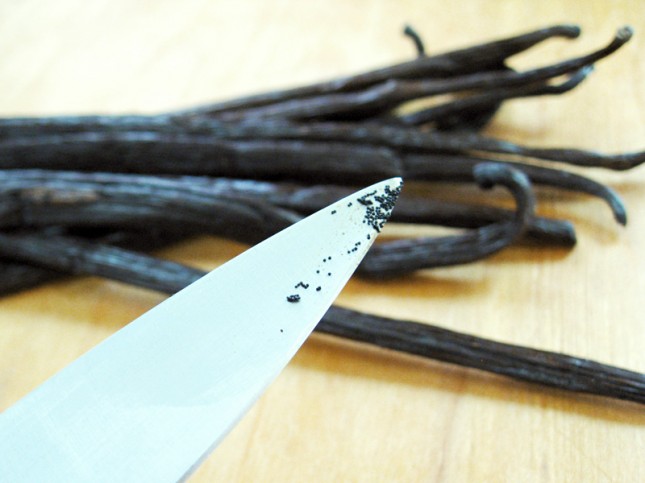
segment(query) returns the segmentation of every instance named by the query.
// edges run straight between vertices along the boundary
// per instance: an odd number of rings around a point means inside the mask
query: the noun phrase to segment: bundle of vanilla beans
[[[253,244],[366,184],[396,175],[423,186],[441,182],[506,187],[515,200],[515,210],[474,202],[443,201],[423,194],[401,195],[391,221],[460,228],[459,235],[405,238],[375,244],[358,271],[371,277],[393,277],[423,269],[477,261],[527,237],[541,244],[574,245],[576,236],[570,222],[536,216],[532,184],[585,193],[605,200],[619,223],[626,224],[626,210],[616,193],[598,182],[547,164],[629,170],[645,161],[645,152],[608,155],[574,149],[531,148],[487,137],[479,133],[506,100],[522,97],[562,94],[580,85],[596,63],[620,48],[633,35],[630,27],[621,28],[607,46],[583,56],[520,72],[510,69],[506,59],[552,37],[576,38],[580,32],[576,26],[561,25],[438,55],[426,55],[422,41],[410,27],[405,30],[417,47],[416,59],[375,70],[312,85],[257,95],[183,111],[145,116],[98,116],[0,119],[0,293],[8,294],[70,274],[93,274],[173,294],[202,275],[201,271],[145,253],[195,235],[211,234]],[[333,306],[316,330],[379,346],[560,388],[645,403],[645,375],[574,357],[495,342],[420,323],[390,319]]]

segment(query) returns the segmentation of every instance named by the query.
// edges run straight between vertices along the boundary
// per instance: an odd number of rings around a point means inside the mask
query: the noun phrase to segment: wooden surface
[[[4,1],[0,3],[0,115],[44,115],[58,113],[154,112],[315,81],[411,58],[415,54],[410,42],[401,36],[402,25],[410,21],[425,38],[428,51],[435,52],[561,22],[581,24],[584,34],[576,41],[554,40],[517,58],[515,65],[527,68],[606,44],[618,27],[630,23],[637,31],[632,43],[599,65],[591,78],[568,96],[515,101],[502,109],[488,133],[533,145],[578,147],[613,152],[645,149],[645,11],[642,1],[562,1],[522,2],[464,1],[302,2],[146,1]],[[266,394],[190,481],[365,481],[539,481],[632,482],[645,480],[645,412],[641,406],[547,389],[452,366],[413,358],[314,335]],[[645,373],[645,168],[626,173],[587,172],[620,192],[631,215],[626,229],[614,224],[608,209],[594,198],[542,191],[540,213],[565,217],[575,223],[580,243],[572,250],[518,246],[475,265],[424,272],[410,278],[384,283],[353,280],[338,300],[343,306],[426,322],[511,343],[570,353]],[[97,279],[81,278],[53,284],[0,300],[0,408],[5,408],[63,366],[161,300],[162,295]],[[164,256],[211,269],[245,247],[219,240],[204,239],[164,251]]]

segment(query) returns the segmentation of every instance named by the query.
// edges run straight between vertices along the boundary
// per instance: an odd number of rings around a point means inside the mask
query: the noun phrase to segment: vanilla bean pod
[[[417,56],[422,57],[426,56],[425,46],[423,41],[421,37],[417,31],[410,25],[406,25],[404,28],[403,33],[406,36],[411,39],[414,44],[417,54]]]
[[[244,198],[261,199],[267,202],[305,215],[310,214],[356,191],[356,187],[329,185],[302,186],[289,183],[279,183],[251,180],[234,180],[223,178],[191,177],[182,177],[182,181],[190,182],[191,187],[203,187],[213,194],[224,193],[230,196],[240,196]],[[404,192],[397,201],[397,206],[391,217],[390,222],[437,225],[456,228],[477,228],[503,221],[510,221],[516,213],[509,210],[479,203],[475,204],[434,199],[430,197],[410,195]],[[575,230],[569,221],[534,216],[526,223],[526,235],[545,243],[567,246],[574,246],[576,242]],[[472,170],[477,162],[470,166]],[[475,180],[471,172],[470,177]],[[0,183],[2,179],[0,170]]]
[[[224,123],[204,119],[176,121],[188,133],[197,135],[212,136],[217,139],[272,139],[345,143],[363,146],[372,145],[391,148],[400,153],[456,153],[485,152],[505,155],[509,154],[526,157],[590,167],[599,167],[616,170],[625,170],[633,168],[645,162],[645,151],[626,154],[611,155],[577,149],[533,148],[482,136],[474,133],[451,133],[422,130],[406,126],[381,125],[370,123],[312,122],[297,124],[278,121],[270,122]]]
[[[264,106],[223,112],[214,117],[226,121],[233,121],[267,119],[283,119],[295,121],[346,119],[356,119],[368,117],[390,110],[403,103],[424,97],[482,89],[488,89],[520,86],[543,81],[559,76],[576,72],[613,53],[629,41],[633,33],[630,27],[622,27],[617,33],[609,45],[589,54],[547,66],[520,72],[507,69],[503,70],[481,71],[444,79],[430,79],[413,80],[390,78],[359,91],[324,94],[272,103]]]
[[[159,231],[150,226],[146,231],[130,232],[123,232],[93,233],[89,234],[84,230],[74,230],[70,233],[59,229],[61,227],[53,227],[51,234],[47,229],[37,231],[39,239],[48,239],[54,236],[58,239],[78,241],[89,246],[113,246],[120,249],[140,251],[150,251],[166,247],[176,242],[184,240],[190,237],[190,233],[185,231],[175,231],[166,229]],[[17,262],[9,262],[0,260],[0,295],[3,296],[29,289],[66,277],[70,271],[63,271],[36,265]],[[159,273],[158,269],[152,269],[151,274]],[[40,255],[48,253],[45,249]]]
[[[465,154],[482,152],[507,155],[507,154],[590,167],[598,167],[615,170],[626,170],[631,169],[645,162],[645,151],[625,154],[608,155],[586,150],[550,148],[531,148],[469,132],[449,132],[423,131],[409,127],[362,124],[327,122],[312,122],[304,124],[292,124],[275,122],[266,124],[259,130],[257,125],[228,125],[232,128],[226,134],[221,130],[220,135],[225,138],[245,137],[254,131],[256,135],[268,138],[293,139],[317,141],[330,141],[382,146],[387,146],[399,153],[436,153]],[[206,122],[194,124],[195,129],[208,129]],[[237,127],[242,128],[235,133]]]
[[[158,132],[172,131],[175,125],[179,125],[178,120],[164,115],[63,115],[61,116],[39,117],[20,117],[0,118],[0,140],[5,139],[40,136],[69,134],[81,132],[100,132],[147,131]]]
[[[631,169],[645,162],[645,151],[625,154],[608,155],[586,150],[551,148],[533,148],[487,137],[472,132],[451,132],[421,131],[414,128],[388,125],[340,123],[334,122],[312,122],[304,124],[275,123],[266,123],[260,130],[257,125],[229,125],[230,129],[228,133],[224,133],[225,128],[219,132],[223,138],[242,138],[254,131],[256,135],[268,138],[293,139],[317,141],[330,141],[382,146],[387,146],[399,153],[460,153],[465,154],[482,152],[506,155],[508,154],[587,167],[598,167],[615,170],[626,170]],[[207,123],[197,124],[193,128],[208,129]],[[235,133],[237,127],[242,128]]]
[[[220,113],[252,108],[315,95],[344,92],[365,88],[389,79],[413,79],[435,77],[446,77],[496,68],[504,64],[507,58],[523,51],[543,41],[553,37],[576,38],[580,33],[579,27],[570,25],[557,25],[523,34],[434,56],[422,56],[410,61],[363,73],[311,85],[260,94],[180,111],[174,114],[179,117],[194,116],[212,116]]]
[[[498,184],[510,190],[517,204],[516,215],[513,220],[496,223],[472,230],[464,234],[444,237],[403,239],[374,245],[359,267],[360,274],[383,277],[403,274],[420,268],[445,266],[448,261],[452,265],[467,263],[492,255],[516,241],[523,233],[534,214],[534,200],[529,180],[521,171],[510,168],[502,164],[482,163],[474,167],[474,177],[481,187],[490,188]]]
[[[92,242],[75,237],[57,236],[21,232],[15,233],[0,232],[0,251],[5,259],[27,263],[63,273],[78,275],[85,274],[103,277],[155,290],[165,291],[168,287],[168,281],[174,282],[173,291],[178,290],[200,277],[185,278],[184,267],[176,263],[143,255],[136,252],[108,245]]]
[[[460,133],[458,134],[446,134],[442,136],[433,136],[442,150],[450,151],[450,144],[455,152],[492,152],[498,154],[508,154],[531,158],[570,164],[585,167],[597,167],[619,171],[631,169],[645,163],[645,152],[641,151],[632,153],[608,155],[586,150],[559,148],[537,148],[519,145],[514,143],[486,137],[473,133]]]
[[[512,37],[431,57],[423,56],[412,61],[342,79],[276,92],[262,94],[248,98],[227,101],[219,105],[207,106],[186,111],[181,115],[164,114],[153,116],[126,115],[122,116],[62,116],[46,118],[20,118],[0,119],[0,138],[17,137],[27,135],[57,134],[91,130],[97,126],[104,130],[120,126],[135,130],[141,130],[140,122],[144,124],[146,130],[154,130],[153,124],[160,123],[165,125],[173,120],[184,121],[188,118],[194,118],[196,113],[226,111],[241,107],[253,107],[316,94],[343,92],[366,87],[391,79],[416,79],[437,77],[441,78],[459,74],[477,72],[481,70],[498,70],[509,56],[516,54],[552,37],[577,38],[581,30],[577,26],[559,25]]]
[[[576,72],[568,79],[560,84],[555,85],[546,83],[531,84],[524,86],[505,88],[497,88],[478,93],[407,114],[400,115],[395,118],[399,123],[407,125],[422,125],[435,123],[437,128],[441,130],[448,128],[461,128],[468,114],[472,115],[476,113],[500,106],[503,101],[516,98],[563,94],[577,87],[593,70],[593,66],[586,66]]]
[[[518,205],[515,218],[471,230],[464,234],[447,237],[409,239],[381,243],[371,248],[358,269],[359,273],[375,277],[389,277],[427,268],[467,263],[489,256],[517,240],[533,216],[534,201],[528,179],[520,172],[499,164],[480,164],[475,169],[475,178],[482,186],[503,185],[511,191]],[[102,217],[99,210],[89,210],[89,215],[73,210],[71,216],[65,209],[65,203],[90,199],[92,207],[97,205],[97,198],[106,198],[108,205],[124,193],[131,198],[140,194],[136,184],[129,188],[115,187],[112,191],[83,188],[76,193],[63,191],[62,196],[42,186],[35,188],[36,197],[48,204],[51,199],[62,199],[54,210],[45,210],[45,216],[24,206],[18,211],[24,219],[15,222],[18,227],[48,223],[56,225],[65,224],[89,224],[93,226],[127,225],[136,226],[145,223],[145,227],[159,229],[161,221],[176,230],[178,225],[173,216],[177,216],[183,227],[188,228],[189,233],[198,233],[206,228],[209,233],[220,234],[223,225],[230,234],[231,228],[220,222],[212,226],[192,215],[191,210],[180,204],[167,205],[167,195],[170,191],[170,199],[190,200],[198,190],[187,190],[180,196],[180,190],[162,190],[160,185],[143,190],[145,197],[140,201],[146,206],[160,207],[158,219],[151,216],[149,211],[144,212],[144,218],[137,209],[128,210],[126,204],[120,211],[129,213],[134,210],[134,217],[125,222],[111,210],[107,210],[107,216]],[[259,224],[255,218],[250,219],[255,225],[248,225],[248,221],[241,221],[246,231],[237,230],[235,239],[253,244],[285,227],[289,219],[282,210],[274,216],[267,205],[263,210],[266,220],[278,219],[278,223]],[[236,218],[244,216],[247,211],[238,209],[235,213]],[[208,205],[200,206],[202,213],[208,212]],[[50,250],[41,255],[46,258],[52,255]],[[14,243],[10,251],[20,252]],[[231,204],[236,203],[232,197],[225,202]],[[212,213],[209,220],[217,215]],[[133,209],[138,207],[132,202]]]
[[[508,154],[587,167],[598,167],[614,170],[629,170],[645,162],[645,152],[610,155],[575,149],[533,148],[469,133],[415,132],[407,128],[375,125],[356,127],[334,123],[318,123],[300,126],[247,126],[242,129],[247,132],[257,131],[259,140],[238,140],[238,134],[233,134],[231,139],[192,134],[170,134],[150,132],[86,133],[37,137],[23,137],[0,141],[0,169],[24,169],[28,168],[176,174],[205,174],[217,176],[309,179],[320,176],[325,180],[356,180],[368,172],[374,180],[406,172],[397,154],[385,145],[406,152],[429,153],[473,153]],[[336,172],[342,169],[342,176]]]
[[[421,146],[441,146],[459,144],[463,146],[470,135],[416,133],[409,129],[369,126],[358,128],[332,123],[297,126],[291,125],[245,126],[206,122],[200,122],[189,126],[189,134],[168,136],[164,133],[128,132],[122,133],[122,145],[114,132],[101,135],[94,133],[78,133],[61,137],[69,140],[62,142],[58,136],[33,139],[23,138],[22,146],[14,154],[14,162],[7,167],[25,166],[29,163],[48,168],[64,163],[66,169],[96,170],[95,164],[107,166],[116,171],[170,172],[259,177],[287,177],[308,181],[315,177],[323,181],[344,182],[377,180],[388,176],[401,175],[408,180],[422,179],[427,180],[469,181],[474,163],[433,153],[424,158],[417,155],[400,156],[385,147],[332,142],[337,139],[387,143],[391,146],[422,151]],[[602,198],[610,205],[617,221],[624,224],[626,220],[625,210],[619,198],[612,190],[590,180],[562,171],[554,171],[516,163],[512,165],[527,172],[535,184],[543,184],[588,193]],[[269,141],[210,141],[205,133],[234,138],[267,137]],[[313,142],[273,140],[277,136],[318,140]],[[155,157],[163,159],[152,166],[147,159]],[[264,157],[273,157],[276,161],[271,164],[264,162]],[[4,143],[21,144],[16,139]]]
[[[316,327],[317,331],[385,348],[495,373],[517,379],[570,391],[582,392],[641,403],[645,403],[645,375],[585,359],[498,342],[452,331],[431,325],[386,318],[333,306]],[[64,237],[47,237],[40,235],[9,235],[0,233],[0,251],[6,255],[71,273],[102,276],[172,294],[203,276],[204,272],[175,263],[111,247],[84,242]],[[52,256],[46,256],[44,252],[50,252]]]
[[[574,173],[523,163],[504,161],[505,165],[515,168],[527,175],[532,184],[557,188],[592,195],[605,201],[611,209],[616,221],[625,226],[627,222],[626,209],[619,195],[612,189],[588,178]],[[492,162],[493,160],[480,157],[475,157],[433,154],[435,155],[408,155],[404,157],[405,172],[407,179],[414,180],[461,182],[474,182],[473,167],[483,162]]]
[[[24,169],[28,168],[172,174],[194,174],[267,179],[284,178],[304,179],[319,182],[339,179],[338,171],[342,169],[343,177],[349,181],[366,182],[365,175],[369,173],[369,179],[382,179],[397,176],[401,173],[400,161],[396,153],[385,147],[344,143],[289,140],[216,140],[209,136],[144,132],[84,133],[14,138],[0,141],[0,169]]]
[[[61,278],[62,274],[58,271],[17,262],[10,262],[0,261],[0,295],[7,295],[35,287]]]
[[[295,221],[292,214],[287,218],[287,212],[276,213],[279,218],[250,216],[245,212],[225,211],[219,215],[230,199],[241,199],[244,203],[250,201],[266,210],[272,205],[305,215],[310,214],[354,192],[355,188],[330,185],[304,186],[292,184],[218,178],[193,177],[165,178],[145,175],[28,170],[0,170],[0,227],[89,226],[137,229],[142,226],[179,229],[225,236],[233,234],[235,239],[252,243],[258,239],[241,236],[239,229],[232,230],[226,223],[232,215],[233,226],[240,226],[255,235],[272,233],[288,222]],[[477,228],[493,223],[511,221],[514,215],[511,211],[486,205],[440,201],[425,197],[402,195],[390,220],[420,224],[434,224],[462,228]],[[569,222],[537,217],[533,217],[526,226],[527,235],[544,242],[568,246],[575,244],[575,233]]]
[[[368,314],[333,306],[317,326],[317,331],[393,350],[494,373],[515,379],[564,390],[598,395],[645,404],[645,374],[636,372],[565,354],[533,349],[517,345],[508,344],[462,333],[431,325]]]
[[[310,123],[299,125],[253,120],[254,124],[230,124],[200,118],[161,115],[155,116],[98,117],[36,121],[24,120],[0,122],[0,162],[11,168],[24,167],[23,163],[34,162],[36,166],[96,170],[86,162],[91,159],[116,171],[139,172],[215,174],[324,181],[366,181],[401,174],[409,179],[435,172],[437,179],[472,180],[467,164],[457,161],[456,166],[423,168],[421,153],[431,159],[430,153],[485,152],[552,158],[574,158],[572,162],[609,165],[617,160],[623,170],[625,161],[637,164],[642,161],[643,153],[613,157],[573,150],[536,150],[462,133],[435,133],[400,127],[350,123]],[[585,73],[578,70],[611,53],[629,39],[632,30],[624,27],[609,46],[589,55],[522,73],[510,72],[502,62],[482,64],[469,75],[461,73],[451,79],[453,88],[503,86],[509,90],[526,88],[526,93],[552,89],[561,90]],[[624,210],[614,192],[583,178],[526,167],[532,170],[533,181],[580,190],[602,197],[611,205],[617,220],[625,222]],[[388,102],[387,94],[393,86],[424,88],[440,85],[422,76],[405,75],[365,84],[368,89],[385,90],[386,97],[376,96],[372,102]],[[444,107],[444,121],[454,115],[465,116],[476,107],[484,113],[495,99],[476,92],[470,99],[471,104],[455,102],[450,109]],[[106,222],[118,207],[113,199],[111,205],[87,205],[83,216]],[[560,87],[539,84],[557,73],[573,73],[573,78]],[[159,208],[153,203],[132,215],[129,222],[159,215]],[[51,224],[81,213],[64,205],[52,217]],[[10,220],[15,199],[0,206],[0,218]],[[370,97],[369,91],[354,89],[347,94]],[[46,215],[46,206],[29,212],[34,217]],[[300,110],[312,99],[300,98]],[[276,160],[268,171],[266,158]],[[124,213],[129,205],[123,202],[119,210]],[[531,222],[531,229],[539,227],[538,219]],[[198,221],[189,219],[186,225],[194,225]],[[360,163],[345,163],[350,157]]]
[[[414,177],[414,170],[408,170],[400,156],[406,153],[460,153],[465,154],[483,152],[498,154],[512,154],[579,165],[603,167],[610,169],[629,169],[645,162],[645,152],[611,155],[572,149],[530,148],[469,133],[422,132],[410,127],[366,125],[358,126],[346,123],[310,123],[302,125],[271,123],[249,125],[201,121],[181,125],[186,132],[111,131],[107,132],[81,132],[33,137],[29,136],[0,140],[0,169],[30,168],[177,174],[205,174],[215,176],[248,177],[271,179],[288,178],[308,181],[343,182],[370,181],[395,176]]]
[[[0,166],[8,168],[23,167],[60,167],[66,161],[72,164],[69,169],[92,169],[83,159],[92,156],[97,161],[115,166],[111,169],[145,172],[144,164],[153,172],[176,172],[179,168],[179,157],[186,157],[184,169],[215,174],[227,174],[233,164],[239,164],[242,171],[258,169],[260,176],[267,176],[259,166],[246,166],[252,160],[264,156],[279,158],[298,155],[289,150],[311,149],[307,154],[317,162],[321,162],[318,144],[293,144],[288,141],[323,141],[329,144],[330,154],[339,165],[343,156],[374,156],[378,163],[392,164],[391,154],[370,152],[365,144],[391,147],[403,151],[446,152],[466,152],[478,151],[534,157],[586,166],[598,166],[613,169],[628,169],[643,163],[645,156],[643,152],[612,156],[572,149],[536,149],[474,135],[425,132],[393,126],[361,125],[354,123],[311,123],[295,125],[253,119],[252,124],[220,123],[201,118],[175,118],[160,116],[124,116],[118,119],[105,116],[71,118],[0,120]],[[593,54],[559,64],[559,70],[537,69],[557,73],[568,72],[572,65],[584,69],[573,76],[582,76],[589,62],[612,52],[630,38],[631,30],[624,27],[610,46]],[[466,103],[466,112],[473,108],[466,99],[455,103],[452,107],[438,106],[436,112],[443,113],[448,121],[456,114],[452,109]],[[558,91],[563,87],[536,85],[530,89]],[[509,75],[515,72],[486,72],[481,75]],[[161,159],[153,167],[143,157]],[[390,90],[393,80],[376,88]],[[361,144],[355,153],[346,143]],[[229,143],[228,139],[245,140],[241,143]],[[205,159],[210,159],[213,165],[205,166]],[[392,176],[391,171],[380,176]]]
[[[330,142],[331,155],[337,156],[336,165],[343,155],[350,156],[347,145],[331,145],[331,141],[385,145],[399,149],[448,152],[482,151],[542,158],[589,166],[601,166],[613,169],[628,169],[643,162],[644,153],[610,156],[576,150],[538,149],[524,147],[476,136],[453,135],[397,129],[390,126],[362,125],[354,129],[335,123],[322,123],[300,126],[276,126],[256,122],[255,126],[208,125],[209,135],[247,139],[281,139],[277,144],[228,143],[206,138],[186,136],[185,128],[195,134],[195,127],[189,121],[201,120],[188,117],[126,116],[121,121],[109,120],[105,117],[78,118],[75,125],[88,124],[70,132],[74,123],[66,120],[33,122],[29,132],[30,120],[6,121],[0,124],[0,164],[7,168],[35,166],[21,163],[37,163],[38,167],[62,166],[66,155],[73,169],[82,169],[80,159],[92,155],[104,161],[118,164],[114,169],[128,169],[132,163],[135,171],[143,172],[141,156],[158,157],[163,161],[152,169],[163,172],[177,170],[178,159],[181,155],[198,160],[186,160],[186,169],[207,170],[202,162],[206,158],[219,158],[208,174],[214,174],[212,170],[230,168],[231,163],[244,165],[250,159],[264,156],[289,157],[289,149],[298,149],[303,145],[281,144],[287,140],[306,140]],[[615,51],[631,37],[631,28],[621,28],[611,45],[591,54],[547,67],[521,73],[506,71],[481,72],[459,84],[457,79],[449,79],[450,89],[459,88],[490,87],[491,75],[495,85],[512,85],[535,82],[557,75],[576,71]],[[385,83],[375,84],[370,87],[388,91],[398,82],[419,82],[386,78]],[[318,145],[305,146],[314,151],[309,154],[319,161]],[[102,125],[97,133],[90,129],[97,124]],[[392,173],[380,173],[384,178]],[[359,157],[363,151],[352,153]],[[357,95],[366,97],[365,91]],[[17,131],[25,135],[14,136]],[[382,153],[377,158],[389,156]],[[169,133],[162,137],[161,131]]]
[[[0,226],[8,227],[79,226],[111,227],[115,229],[131,228],[135,230],[165,227],[169,231],[185,230],[189,233],[210,233],[248,243],[256,243],[299,220],[300,216],[278,207],[241,197],[234,198],[193,189],[185,183],[179,184],[148,177],[132,179],[125,175],[109,178],[98,175],[84,177],[70,173],[57,177],[47,173],[28,173],[18,171],[0,173]]]

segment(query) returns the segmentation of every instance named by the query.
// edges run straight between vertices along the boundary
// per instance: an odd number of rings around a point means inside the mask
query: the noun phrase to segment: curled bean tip
[[[634,33],[634,29],[630,26],[629,25],[625,25],[619,29],[616,35],[616,39],[622,41],[623,43],[629,41],[633,35]]]

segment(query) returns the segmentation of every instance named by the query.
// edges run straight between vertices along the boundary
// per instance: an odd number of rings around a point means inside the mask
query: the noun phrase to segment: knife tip
[[[380,232],[390,216],[403,187],[403,180],[399,177],[395,177],[383,181],[372,186],[361,192],[356,201],[365,207],[365,215],[364,222],[370,226],[378,232]]]

